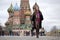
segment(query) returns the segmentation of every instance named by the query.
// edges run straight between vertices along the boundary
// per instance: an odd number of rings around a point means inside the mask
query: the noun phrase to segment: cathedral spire
[[[20,4],[21,9],[30,9],[29,2],[29,0],[21,0],[21,6]]]

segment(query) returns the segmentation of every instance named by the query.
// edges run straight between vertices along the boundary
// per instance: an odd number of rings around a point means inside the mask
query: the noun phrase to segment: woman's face
[[[36,6],[36,10],[39,10],[39,7]]]
[[[35,12],[37,12],[39,9],[40,8],[36,6],[33,10]]]

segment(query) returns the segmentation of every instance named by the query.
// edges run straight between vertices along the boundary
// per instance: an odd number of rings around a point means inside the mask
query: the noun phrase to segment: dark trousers
[[[36,34],[33,33],[34,29],[36,29],[36,33],[40,34],[39,33],[39,29],[35,28],[37,27],[32,27],[31,34],[32,36]]]
[[[42,28],[41,23],[42,25],[41,21],[39,24],[39,28],[37,30],[36,25],[34,22],[32,29],[31,30],[32,37],[34,34],[33,32],[35,28],[37,33],[38,32],[39,35],[39,29],[41,29]]]

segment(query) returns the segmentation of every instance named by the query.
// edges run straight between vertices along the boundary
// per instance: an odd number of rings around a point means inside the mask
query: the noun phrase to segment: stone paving
[[[36,38],[36,36],[30,37],[32,36],[0,36],[0,40],[60,40],[60,37],[56,37],[50,36],[39,36],[39,38]]]

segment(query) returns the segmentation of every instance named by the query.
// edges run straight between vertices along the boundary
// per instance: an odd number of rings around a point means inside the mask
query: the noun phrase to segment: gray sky
[[[37,2],[37,4],[38,4],[43,15],[44,19],[42,23],[42,26],[46,29],[44,30],[50,31],[53,26],[56,25],[58,29],[59,27],[60,29],[60,0],[28,0],[30,1],[30,5],[32,12],[33,12],[32,8],[35,2]],[[5,23],[8,19],[9,15],[7,11],[7,10],[12,2],[13,6],[14,6],[17,2],[19,7],[20,5],[20,0],[0,0],[0,23],[2,23],[3,27]]]

